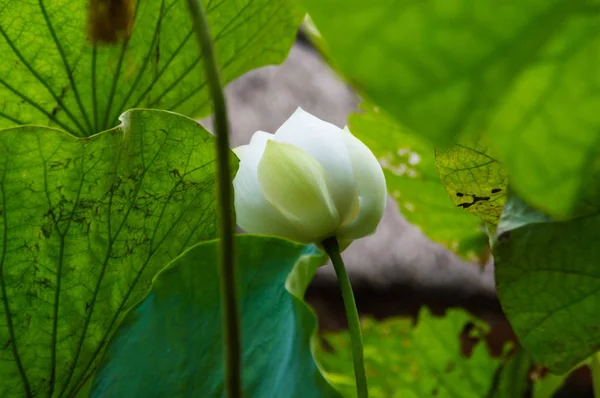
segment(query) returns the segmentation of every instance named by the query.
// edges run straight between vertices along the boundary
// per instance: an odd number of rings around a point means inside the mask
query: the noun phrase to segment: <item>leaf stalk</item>
[[[233,188],[231,180],[229,137],[229,128],[225,100],[207,20],[203,7],[200,0],[187,0],[198,42],[201,50],[207,82],[213,105],[216,139],[217,179],[217,192],[219,216],[220,258],[220,275],[223,330],[224,339],[225,387],[225,397],[230,398],[242,398],[241,359],[241,334],[235,249],[234,244],[234,227]]]
[[[368,390],[367,381],[364,364],[364,358],[362,338],[360,327],[360,322],[352,288],[344,263],[340,254],[339,243],[335,237],[331,237],[324,240],[322,244],[325,250],[332,262],[338,281],[342,295],[351,338],[352,354],[356,384],[358,398],[368,398]]]

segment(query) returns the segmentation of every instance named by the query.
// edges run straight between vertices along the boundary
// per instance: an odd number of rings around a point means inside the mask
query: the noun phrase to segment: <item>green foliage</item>
[[[216,237],[214,137],[195,122],[185,117],[162,111],[133,110],[123,114],[121,126],[89,138],[77,139],[62,131],[44,127],[24,126],[0,131],[0,283],[2,302],[0,309],[0,392],[1,397],[20,397],[24,395],[73,396],[91,375],[111,333],[115,330],[124,312],[147,293],[153,276],[170,261],[194,243]]]
[[[364,103],[365,113],[351,115],[349,122],[352,133],[367,145],[379,160],[384,170],[388,191],[398,202],[399,208],[408,221],[420,227],[424,234],[463,255],[480,255],[487,243],[482,227],[482,222],[451,202],[440,181],[433,147],[426,141],[416,136],[398,124],[381,110]]]
[[[440,176],[442,182],[455,205],[477,216],[489,224],[497,225],[500,217],[505,200],[508,180],[507,172],[500,162],[498,162],[488,147],[481,142],[476,143],[465,143],[457,144],[447,149],[437,149],[436,154],[436,162]]]
[[[428,310],[422,309],[415,327],[409,319],[391,319],[380,322],[369,319],[363,321],[362,326],[366,366],[370,396],[374,398],[387,398],[400,397],[405,398],[442,397],[480,398],[494,392],[494,375],[503,361],[490,357],[484,344],[478,342],[468,359],[461,354],[461,341],[459,337],[467,324],[480,324],[473,317],[460,310],[451,310],[442,318],[433,317]],[[326,341],[333,351],[321,348],[318,358],[334,384],[347,397],[357,396],[354,391],[352,365],[349,348],[349,335],[346,332],[327,336]]]
[[[509,359],[499,365],[493,375],[493,386],[488,396],[490,398],[519,398],[526,397],[526,394],[529,389],[529,373],[533,364],[530,355],[519,346],[512,354]]]
[[[539,212],[529,208],[514,195],[508,201],[498,228],[498,236],[494,249],[498,294],[504,310],[522,344],[532,355],[535,360],[547,366],[554,372],[563,373],[600,348],[600,331],[597,320],[597,310],[600,305],[600,271],[598,267],[600,248],[595,243],[600,225],[600,218],[597,214],[560,222],[555,222]]]
[[[533,388],[533,398],[553,398],[557,390],[561,388],[568,376],[568,374],[558,375],[551,374],[547,374],[541,379],[535,382]]]
[[[410,129],[429,138],[439,145],[454,143],[461,135],[471,139],[484,133],[511,175],[511,184],[525,200],[553,214],[564,216],[576,209],[578,197],[586,187],[587,174],[600,154],[600,114],[597,110],[600,105],[600,67],[600,33],[599,27],[600,3],[596,0],[514,0],[502,1],[428,0],[415,2],[408,0],[304,0],[312,19],[325,40],[333,62],[358,90]]]
[[[362,324],[366,363],[370,394],[374,398],[412,397],[419,398],[425,397],[524,398],[531,389],[532,398],[552,398],[569,374],[559,376],[548,374],[536,379],[529,377],[533,362],[528,352],[519,347],[514,350],[507,345],[505,358],[491,358],[482,341],[478,341],[469,358],[463,356],[461,347],[465,340],[458,337],[467,325],[479,326],[470,337],[481,338],[484,331],[480,321],[460,310],[450,310],[444,318],[432,317],[427,309],[422,309],[416,326],[409,319],[395,318],[379,321],[365,319]],[[327,372],[329,378],[345,397],[356,397],[351,359],[349,354],[350,340],[347,332],[326,334],[324,343],[319,346],[317,358]]]
[[[196,243],[216,237],[215,171],[212,136],[190,119],[166,111],[126,110],[133,108],[159,108],[198,117],[208,114],[210,98],[185,0],[0,1],[0,250],[0,397],[87,395],[95,379],[91,396],[217,396],[223,394],[222,349],[216,242]],[[431,238],[468,257],[481,256],[486,244],[483,222],[492,230],[499,299],[524,348],[509,358],[492,359],[480,342],[468,359],[461,355],[459,335],[467,323],[479,323],[463,312],[451,311],[441,320],[423,311],[415,327],[405,320],[363,323],[368,373],[372,397],[519,397],[531,386],[527,377],[533,359],[562,374],[600,348],[600,328],[595,320],[600,303],[598,230],[600,194],[600,0],[467,1],[463,0],[305,0],[317,31],[310,31],[328,61],[367,98],[366,113],[351,116],[349,129],[372,149],[384,168],[388,187],[406,218]],[[248,396],[338,397],[313,359],[315,318],[303,301],[304,292],[323,256],[316,248],[272,238],[238,236],[244,336],[244,386]],[[303,15],[295,0],[205,0],[218,65],[225,83],[256,67],[284,60]],[[344,395],[353,396],[355,388],[347,334],[327,337],[335,352],[320,351],[324,365]],[[547,376],[533,384],[533,398],[551,397],[567,376]],[[152,279],[169,262],[150,290]],[[506,200],[509,179],[514,194]]]
[[[59,127],[78,136],[88,136],[115,126],[121,113],[130,108],[157,108],[174,111],[193,117],[207,115],[209,99],[199,53],[185,0],[56,1],[43,0],[26,2],[14,0],[0,0],[0,51],[2,58],[0,65],[0,128],[25,124],[37,124]],[[223,81],[228,82],[253,68],[283,61],[293,42],[302,14],[292,0],[250,0],[230,1],[206,0],[206,7]]]
[[[486,221],[494,244],[499,298],[523,345],[536,359],[557,372],[564,372],[600,348],[600,335],[593,309],[600,304],[594,268],[600,256],[593,244],[599,224],[597,212],[600,195],[600,91],[596,90],[600,82],[600,32],[599,28],[600,5],[599,1],[518,0],[467,2],[463,0],[379,1],[304,0],[333,65],[371,102],[391,115],[389,125],[404,125],[403,133],[423,135],[437,146],[436,163],[442,181],[454,203]],[[380,133],[374,123],[360,134],[381,158],[398,148],[398,144]],[[510,176],[510,187],[532,208],[514,197],[504,205]],[[401,206],[416,189],[398,189]],[[432,190],[413,207],[418,208],[435,197]],[[447,217],[439,221],[440,225],[456,225]],[[388,182],[392,193],[397,179],[392,176]],[[424,229],[431,238],[440,239]]]
[[[156,277],[150,294],[130,311],[119,330],[112,339],[94,384],[91,396],[198,397],[221,397],[223,387],[222,362],[222,342],[219,295],[217,241],[212,241],[197,245],[176,259]],[[244,391],[246,397],[335,397],[340,396],[326,381],[320,373],[312,355],[311,344],[316,324],[314,315],[302,300],[304,289],[323,260],[322,253],[313,245],[306,246],[275,238],[241,235],[236,240],[239,262],[239,283],[242,300],[242,315],[244,376]]]

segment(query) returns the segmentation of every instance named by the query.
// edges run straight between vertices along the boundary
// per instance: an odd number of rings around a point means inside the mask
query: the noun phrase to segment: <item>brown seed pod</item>
[[[134,15],[134,9],[133,0],[89,0],[88,18],[87,29],[89,39],[94,43],[101,43],[112,44],[129,39],[133,23]]]

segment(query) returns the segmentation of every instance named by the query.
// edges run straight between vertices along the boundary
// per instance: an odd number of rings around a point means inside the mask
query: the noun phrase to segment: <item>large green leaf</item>
[[[600,2],[596,0],[507,0],[503,1],[429,0],[304,0],[312,19],[325,40],[334,63],[360,91],[413,131],[428,137],[438,146],[453,143],[462,134],[472,139],[483,132],[489,134],[491,143],[510,172],[511,182],[526,200],[555,214],[564,215],[572,210],[583,186],[584,174],[600,152],[600,89]]]
[[[124,311],[145,295],[156,272],[187,248],[200,241],[215,238],[215,179],[213,136],[191,119],[164,111],[133,110],[123,114],[121,126],[89,138],[77,139],[62,131],[43,127],[25,126],[0,131],[0,299],[0,397],[41,396],[73,396],[91,375],[109,336],[119,322]]]
[[[167,109],[194,117],[206,114],[209,98],[197,43],[194,37],[186,0],[92,0],[86,1],[42,0],[36,1],[0,0],[0,51],[2,58],[0,65],[0,128],[21,124],[39,124],[59,127],[79,136],[88,136],[116,125],[118,116],[126,110],[139,107]],[[302,14],[292,0],[205,0],[205,4],[223,80],[227,82],[253,68],[283,61],[293,42]]]
[[[600,303],[600,248],[597,244],[600,228],[600,214],[596,214],[560,222],[554,222],[546,216],[528,207],[515,196],[511,196],[507,202],[498,230],[498,235],[494,248],[497,289],[502,306],[521,343],[532,355],[534,359],[558,373],[564,373],[586,357],[600,349],[600,325],[597,314]]]
[[[482,222],[462,209],[453,204],[441,183],[436,164],[433,147],[426,141],[412,134],[379,109],[364,103],[365,113],[351,115],[349,122],[351,132],[367,145],[379,160],[384,170],[388,191],[397,201],[400,210],[408,221],[416,225],[430,238],[463,255],[479,255],[487,243],[482,227]]]
[[[490,150],[482,141],[475,143],[461,143],[446,149],[437,149],[436,154],[436,163],[442,182],[455,205],[479,217],[487,223],[497,226],[504,205],[508,183],[507,171]]]
[[[151,293],[129,313],[111,342],[93,385],[91,397],[219,397],[223,392],[222,349],[218,271],[218,242],[212,241],[197,245],[175,260],[155,278]],[[242,308],[243,379],[245,396],[249,398],[270,397],[303,398],[335,397],[339,396],[321,374],[314,360],[311,347],[316,324],[314,315],[302,300],[306,285],[323,259],[322,253],[312,245],[306,246],[275,238],[243,235],[236,238],[239,263],[239,276]]]
[[[410,319],[390,319],[380,322],[369,319],[362,322],[366,370],[368,379],[370,396],[374,398],[418,398],[435,396],[441,398],[447,397],[478,398],[489,396],[499,397],[504,395],[493,395],[499,386],[493,381],[497,372],[504,370],[503,360],[490,357],[484,344],[478,342],[468,359],[461,352],[461,341],[459,337],[467,324],[481,324],[477,320],[463,311],[451,310],[442,318],[433,317],[426,308],[420,311],[417,325],[413,326]],[[327,336],[326,340],[331,349],[321,349],[317,357],[329,374],[334,385],[340,389],[345,397],[355,397],[349,335],[345,332]],[[521,379],[526,379],[527,373],[516,373],[511,381],[516,386]],[[516,398],[520,395],[514,395],[509,398]]]

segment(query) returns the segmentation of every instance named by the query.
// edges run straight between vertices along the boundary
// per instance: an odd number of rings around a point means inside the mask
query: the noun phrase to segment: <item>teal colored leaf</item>
[[[497,227],[497,236],[502,235],[506,232],[525,226],[538,223],[547,223],[555,221],[551,217],[540,211],[531,207],[521,200],[518,196],[511,194],[505,204],[502,212],[501,221]]]
[[[507,202],[498,229],[498,236],[494,246],[495,268],[498,294],[504,311],[523,346],[530,352],[534,359],[556,373],[565,373],[579,362],[600,349],[600,327],[596,316],[600,301],[600,247],[596,244],[600,222],[599,213],[566,221],[556,222],[537,211],[529,208],[514,195]]]
[[[380,322],[370,319],[362,321],[362,327],[366,367],[370,396],[374,398],[403,398],[444,397],[478,398],[491,396],[499,398],[503,395],[494,395],[498,387],[494,380],[498,372],[505,370],[503,359],[490,358],[484,343],[480,342],[475,346],[469,358],[462,355],[460,335],[468,324],[475,325],[480,333],[482,327],[480,322],[465,312],[458,310],[451,310],[442,318],[434,317],[426,308],[420,312],[416,326],[408,319],[388,319]],[[321,347],[318,358],[334,384],[342,392],[344,397],[355,397],[349,335],[345,332],[325,336],[329,349]],[[517,371],[509,380],[516,386],[521,379],[526,379],[527,374]],[[509,398],[519,398],[518,394]]]
[[[197,245],[176,259],[156,277],[150,294],[129,312],[118,331],[112,339],[93,385],[91,397],[217,397],[223,395],[222,340],[219,291],[218,242],[212,241]],[[316,325],[314,314],[302,300],[305,288],[318,266],[323,263],[323,254],[313,245],[306,246],[275,238],[241,235],[236,240],[239,263],[239,282],[241,297],[244,393],[247,398],[271,397],[312,398],[339,396],[322,375],[314,359],[311,347]]]
[[[214,137],[191,119],[164,111],[133,110],[123,114],[121,126],[88,138],[79,139],[59,130],[34,125],[0,130],[0,331],[0,397],[40,396],[73,397],[92,375],[106,343],[127,309],[147,294],[153,276],[181,252],[202,240],[216,237]]]
[[[422,1],[400,0],[304,0],[315,26],[323,36],[333,62],[357,89],[411,130],[429,138],[437,145],[445,146],[456,142],[462,135],[471,139],[484,133],[511,175],[511,185],[528,202],[552,214],[565,216],[575,209],[578,198],[585,187],[585,173],[600,155],[600,92],[597,88],[600,84],[600,2],[596,0],[510,0],[504,1],[426,0]]]
[[[480,220],[453,204],[441,183],[436,164],[434,147],[396,122],[383,111],[368,104],[363,104],[366,113],[351,115],[349,122],[351,132],[369,147],[378,159],[384,170],[388,191],[396,200],[400,210],[407,220],[416,225],[430,238],[467,257],[479,256],[487,245],[487,240]]]
[[[504,205],[508,183],[508,174],[506,170],[489,148],[482,142],[475,143],[460,143],[446,149],[437,149],[436,154],[436,163],[442,182],[455,205],[479,217],[488,224],[497,225]]]
[[[156,108],[174,111],[193,117],[205,116],[208,111],[209,98],[197,43],[194,37],[186,0],[96,0],[80,1],[42,0],[36,1],[0,0],[0,52],[2,56],[0,67],[0,128],[25,124],[36,124],[58,127],[77,136],[89,136],[117,125],[119,115],[130,108]],[[206,0],[205,5],[223,81],[228,82],[254,68],[284,60],[295,38],[303,14],[292,0],[242,0],[236,1]]]

